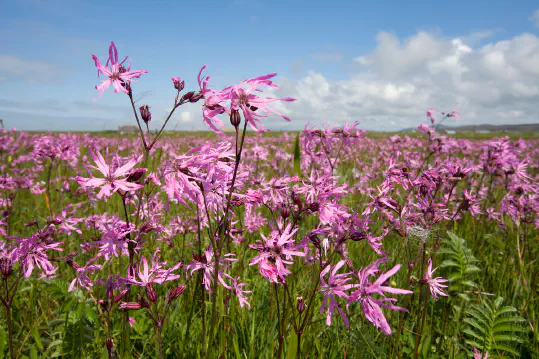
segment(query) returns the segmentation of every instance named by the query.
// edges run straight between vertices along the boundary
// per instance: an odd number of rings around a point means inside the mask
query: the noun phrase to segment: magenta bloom
[[[215,271],[215,266],[216,262],[213,250],[210,244],[201,258],[197,256],[195,258],[190,264],[186,266],[186,270],[190,270],[192,276],[195,271],[202,270],[204,271],[203,279],[202,283],[207,291],[211,292],[211,288]],[[227,278],[233,282],[235,279],[223,271],[230,268],[230,263],[239,260],[234,258],[235,254],[226,254],[219,259],[218,281],[227,289],[231,290],[233,287],[225,282],[224,278]]]
[[[434,117],[434,113],[435,115],[437,111],[433,109],[429,109],[426,114],[429,119],[430,119],[432,124],[434,124],[436,121]]]
[[[120,189],[127,192],[138,190],[144,186],[127,181],[127,176],[134,166],[140,161],[140,157],[137,159],[132,159],[119,168],[113,169],[105,161],[102,155],[96,149],[95,152],[89,147],[89,152],[97,166],[90,166],[90,167],[99,171],[103,174],[105,178],[91,178],[77,177],[78,183],[86,187],[99,188],[100,186],[101,189],[97,196],[99,199],[108,197]]]
[[[142,255],[141,261],[142,265],[137,268],[136,273],[130,272],[127,282],[135,285],[144,287],[152,283],[162,284],[164,282],[174,280],[180,278],[180,275],[176,274],[172,274],[172,272],[180,268],[182,264],[181,262],[167,269],[162,269],[166,262],[159,262],[159,249],[157,249],[154,254],[151,267],[149,267],[147,259]],[[138,275],[139,280],[136,279]]]
[[[428,269],[425,275],[425,279],[428,285],[432,295],[435,300],[437,300],[439,296],[449,296],[444,291],[443,293],[443,288],[447,288],[447,286],[440,283],[443,283],[449,281],[440,277],[433,278],[433,274],[437,268],[432,271],[432,260],[433,259],[429,258],[428,263]]]
[[[371,283],[368,277],[373,276],[379,272],[378,265],[383,262],[388,261],[383,257],[365,268],[358,271],[359,284],[353,286],[357,288],[349,297],[349,303],[354,302],[359,302],[367,319],[374,324],[377,328],[381,329],[384,334],[391,335],[392,331],[383,313],[381,307],[392,310],[407,311],[406,309],[393,305],[398,299],[386,297],[384,293],[397,294],[412,294],[412,291],[385,286],[384,283],[394,274],[400,269],[400,265],[397,265],[387,272],[381,274],[375,282]],[[378,300],[372,296],[376,294],[382,297]]]
[[[345,260],[341,260],[333,268],[333,271],[329,264],[320,274],[320,281],[321,283],[319,291],[325,295],[320,310],[321,315],[326,309],[326,304],[329,299],[329,305],[327,308],[327,312],[326,325],[331,326],[333,315],[335,308],[337,309],[347,328],[349,324],[347,317],[337,301],[337,297],[348,298],[348,295],[344,292],[354,287],[354,285],[348,284],[346,283],[353,278],[349,278],[350,272],[346,273],[337,274],[338,270],[347,262]],[[324,278],[329,272],[330,274],[327,283]]]
[[[90,264],[97,260],[97,258],[92,258],[82,267],[73,261],[72,266],[74,270],[75,268],[76,273],[76,277],[72,281],[68,289],[68,293],[69,292],[76,290],[80,287],[84,288],[89,291],[94,284],[94,282],[89,278],[88,274],[96,271],[101,269],[102,266],[98,264]]]
[[[272,232],[268,238],[261,234],[264,241],[254,245],[250,245],[250,248],[260,251],[259,255],[252,259],[249,265],[259,264],[260,273],[271,282],[278,282],[279,278],[283,283],[287,275],[292,273],[286,268],[285,264],[293,264],[292,256],[305,256],[305,253],[297,251],[293,237],[298,229],[291,230],[292,225],[290,222],[287,227],[283,230],[282,234],[276,231]]]
[[[274,109],[269,105],[271,102],[280,101],[291,102],[296,100],[293,98],[262,98],[254,94],[261,91],[260,86],[268,86],[277,90],[281,89],[271,81],[269,79],[277,75],[276,73],[270,74],[242,81],[239,85],[231,86],[230,91],[231,109],[242,111],[245,119],[253,130],[257,132],[266,132],[265,128],[262,125],[260,118],[268,117],[271,112],[278,115],[287,121],[291,121],[288,117]]]
[[[474,359],[488,359],[489,354],[488,351],[483,354],[478,349],[474,347]]]
[[[97,56],[92,54],[92,57],[99,74],[100,73],[108,77],[108,79],[103,81],[100,85],[95,86],[96,90],[100,91],[99,97],[102,95],[105,89],[112,85],[115,92],[120,92],[129,93],[125,86],[134,78],[138,78],[143,74],[148,72],[145,70],[130,70],[130,63],[126,71],[122,64],[127,60],[127,56],[120,62],[118,62],[118,52],[113,41],[109,48],[109,56],[105,66],[102,65]]]

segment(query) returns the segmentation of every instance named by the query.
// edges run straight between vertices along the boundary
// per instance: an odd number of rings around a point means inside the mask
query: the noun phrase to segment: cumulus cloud
[[[476,44],[489,38],[491,32],[476,33],[458,38],[447,38],[438,34],[421,31],[406,39],[400,39],[394,34],[383,32],[378,34],[376,48],[351,60],[357,70],[346,80],[332,81],[321,73],[311,71],[304,77],[296,81],[283,79],[281,95],[296,97],[298,101],[286,105],[289,115],[300,123],[308,120],[319,125],[324,122],[343,124],[346,120],[359,121],[368,129],[395,130],[416,126],[426,120],[425,111],[431,107],[443,111],[460,110],[463,124],[480,123],[500,124],[505,123],[527,123],[538,122],[537,107],[539,100],[539,38],[527,32],[505,40],[487,43],[480,46]],[[273,129],[293,128],[294,126],[278,121]]]

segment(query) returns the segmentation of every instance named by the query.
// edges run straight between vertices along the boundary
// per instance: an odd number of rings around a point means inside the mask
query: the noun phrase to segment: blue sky
[[[539,98],[539,60],[539,39],[539,3],[535,1],[302,1],[106,1],[25,0],[4,2],[0,20],[0,116],[7,126],[25,130],[90,130],[113,129],[132,122],[128,99],[109,90],[96,103],[90,100],[98,95],[93,86],[99,83],[91,56],[92,52],[105,61],[110,41],[115,41],[121,58],[127,55],[132,58],[132,68],[149,70],[134,86],[135,93],[142,96],[139,102],[151,105],[155,126],[162,120],[175,95],[169,77],[178,76],[186,80],[187,88],[196,88],[196,76],[202,64],[206,64],[214,87],[218,89],[244,79],[272,72],[280,74],[274,81],[283,87],[278,95],[296,97],[298,101],[280,108],[293,118],[290,124],[276,118],[268,119],[268,127],[276,130],[302,128],[307,121],[342,124],[347,120],[361,122],[366,129],[395,130],[424,122],[426,109],[460,110],[463,123],[522,123],[539,122],[534,109]],[[181,129],[203,129],[198,103],[174,118],[172,126]]]

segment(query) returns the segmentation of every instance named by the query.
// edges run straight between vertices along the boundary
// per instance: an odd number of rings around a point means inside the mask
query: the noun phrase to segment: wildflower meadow
[[[425,109],[425,120],[415,134],[369,134],[355,121],[342,126],[301,124],[302,132],[264,133],[275,116],[294,122],[279,109],[283,102],[293,107],[295,100],[279,89],[274,73],[247,79],[222,89],[213,87],[210,68],[202,65],[199,73],[172,77],[168,85],[174,99],[163,127],[150,131],[152,106],[137,100],[137,84],[150,75],[136,60],[121,56],[113,42],[87,60],[88,71],[98,71],[95,102],[106,92],[131,111],[138,134],[30,133],[4,129],[0,134],[0,258],[1,286],[0,358],[476,358],[539,358],[539,300],[537,255],[539,251],[539,139],[514,137],[454,138],[440,131],[439,124],[458,120],[462,114],[453,109]],[[173,114],[196,106],[209,133],[172,132],[167,125]],[[186,89],[184,76],[197,87]]]

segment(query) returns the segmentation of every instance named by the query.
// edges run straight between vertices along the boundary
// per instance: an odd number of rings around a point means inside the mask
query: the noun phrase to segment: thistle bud
[[[157,300],[157,294],[155,289],[153,285],[153,283],[148,283],[146,286],[146,297],[152,302],[156,302]]]
[[[239,111],[240,110],[233,110],[231,111],[230,120],[231,124],[236,128],[240,125],[241,121],[241,117]]]
[[[181,285],[169,291],[168,297],[168,301],[169,303],[171,302],[182,294],[186,288],[186,286],[185,285]]]
[[[152,117],[150,112],[149,110],[149,106],[147,105],[143,105],[141,106],[140,106],[139,110],[143,121],[147,124],[150,122]]]
[[[173,77],[171,79],[174,85],[174,88],[178,90],[178,91],[182,91],[183,90],[185,85],[184,81],[183,81],[178,77]]]
[[[122,302],[119,307],[120,309],[133,310],[138,310],[143,308],[143,307],[140,303],[136,302]]]
[[[304,312],[306,308],[306,305],[303,297],[302,296],[298,296],[296,299],[296,306],[297,310],[300,314]]]

